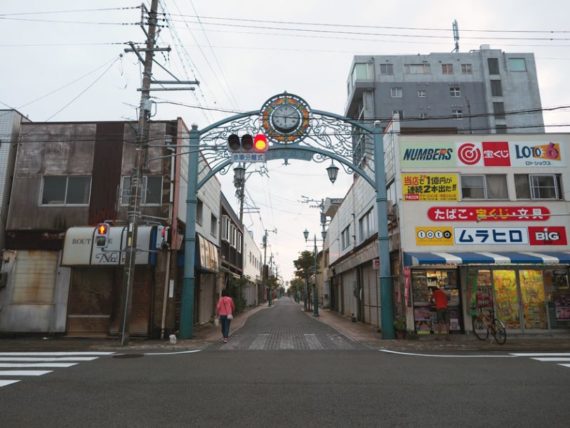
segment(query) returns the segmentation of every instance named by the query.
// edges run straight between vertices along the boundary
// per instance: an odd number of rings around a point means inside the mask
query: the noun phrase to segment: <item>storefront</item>
[[[559,252],[537,253],[508,252],[492,253],[404,253],[404,269],[406,302],[413,318],[413,327],[418,334],[429,334],[434,331],[435,319],[435,312],[431,304],[431,294],[436,287],[443,288],[449,296],[450,332],[471,331],[471,317],[479,310],[492,310],[498,318],[504,322],[510,330],[522,332],[570,328],[570,298],[569,275],[570,253]]]

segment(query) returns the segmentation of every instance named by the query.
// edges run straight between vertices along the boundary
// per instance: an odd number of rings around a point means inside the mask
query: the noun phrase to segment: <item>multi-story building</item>
[[[483,45],[480,49],[464,53],[433,53],[425,55],[398,55],[354,56],[347,84],[348,98],[345,112],[346,116],[365,121],[381,120],[385,126],[394,114],[398,114],[401,122],[402,133],[418,133],[427,128],[440,133],[485,134],[500,133],[543,133],[544,127],[535,61],[533,53],[509,53]],[[356,162],[360,162],[365,153],[372,153],[370,139],[356,138],[354,144],[354,157]]]
[[[453,333],[471,332],[471,314],[478,309],[492,309],[512,332],[535,332],[570,328],[570,306],[568,232],[570,225],[570,200],[566,191],[570,185],[570,134],[451,135],[447,134],[405,135],[400,133],[398,121],[394,121],[384,136],[386,175],[388,186],[388,228],[396,314],[407,321],[407,329],[420,334],[428,334],[433,330],[435,314],[430,302],[431,294],[436,287],[444,288],[450,297],[450,326]],[[374,189],[362,179],[356,179],[329,225],[326,242],[329,254],[329,270],[332,274],[331,282],[332,306],[340,312],[364,322],[379,325],[378,270],[376,209]]]
[[[243,274],[247,281],[247,285],[243,291],[245,301],[248,306],[254,306],[260,303],[260,294],[262,294],[261,285],[262,259],[261,252],[254,239],[253,233],[244,227],[245,231],[244,235],[243,258]]]
[[[0,332],[66,333],[72,335],[106,335],[118,332],[121,319],[125,233],[131,176],[136,152],[136,122],[64,122],[58,123],[22,123],[18,140],[7,222],[3,270],[7,275],[6,287],[0,288]],[[141,219],[139,228],[130,330],[133,335],[155,336],[178,330],[177,314],[184,273],[182,267],[184,224],[186,217],[187,162],[181,146],[188,138],[188,130],[182,120],[151,122],[148,155],[143,169]],[[218,236],[221,186],[217,179],[207,181],[197,196],[202,204],[197,226],[197,287],[194,322],[208,322],[214,314],[214,290],[218,268]],[[94,239],[94,226],[101,222],[111,223],[111,231],[108,248],[99,248]],[[160,236],[158,226],[169,228],[170,236]],[[202,177],[209,171],[206,164],[200,167]]]

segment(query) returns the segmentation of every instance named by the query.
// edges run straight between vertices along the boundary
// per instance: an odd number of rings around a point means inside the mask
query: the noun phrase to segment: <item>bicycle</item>
[[[499,319],[494,317],[491,310],[488,314],[480,309],[478,315],[473,317],[473,332],[479,340],[486,340],[489,336],[490,332],[497,344],[502,344],[506,343],[507,335],[505,324]]]

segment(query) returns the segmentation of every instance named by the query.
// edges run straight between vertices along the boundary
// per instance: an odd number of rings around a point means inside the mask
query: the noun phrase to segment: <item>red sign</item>
[[[475,165],[480,161],[481,157],[481,153],[479,149],[475,144],[471,143],[467,143],[460,145],[457,151],[458,160],[467,165]]]
[[[510,166],[509,144],[505,140],[505,142],[482,142],[483,152],[483,158],[485,166]]]
[[[531,245],[567,245],[567,239],[565,227],[561,226],[551,226],[549,227],[546,226],[542,227],[529,227],[529,241]]]
[[[547,221],[550,217],[550,212],[547,207],[539,206],[482,206],[464,207],[442,206],[429,207],[428,214],[429,219],[433,221],[450,222],[471,221],[469,222],[486,221]]]

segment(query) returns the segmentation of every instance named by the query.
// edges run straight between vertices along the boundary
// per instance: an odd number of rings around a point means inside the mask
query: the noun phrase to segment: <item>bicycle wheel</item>
[[[483,320],[477,317],[473,317],[473,332],[476,337],[480,340],[485,340],[488,338],[489,332],[486,325]]]
[[[502,321],[498,319],[494,319],[493,321],[494,327],[494,337],[497,343],[498,344],[502,344],[506,343],[507,337],[506,327]]]

